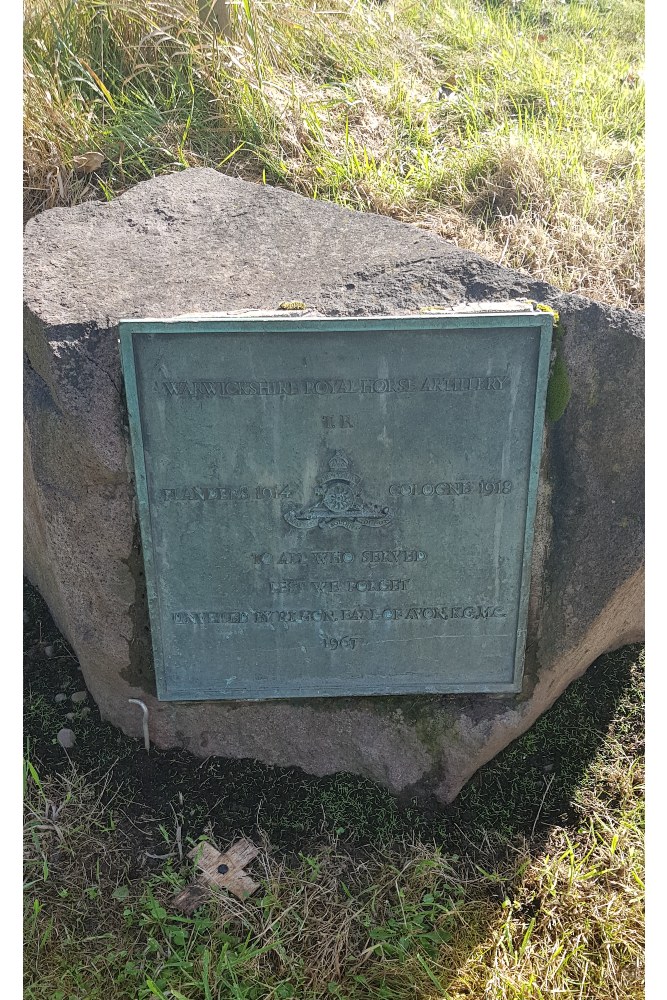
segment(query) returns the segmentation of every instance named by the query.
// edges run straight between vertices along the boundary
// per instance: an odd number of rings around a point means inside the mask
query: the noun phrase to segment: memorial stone
[[[26,575],[40,591],[80,664],[86,685],[102,716],[141,741],[207,756],[245,757],[323,775],[346,770],[375,779],[396,793],[450,801],[474,772],[528,728],[599,655],[643,636],[643,316],[556,289],[528,275],[496,265],[413,226],[200,169],[190,169],[141,183],[113,201],[45,211],[25,229],[24,497]],[[527,316],[490,320],[528,299],[557,311],[538,464],[529,419],[532,395],[539,427],[543,383]],[[152,333],[143,320],[225,313],[207,343],[200,333]],[[137,399],[128,399],[119,349],[119,323],[135,321]],[[129,421],[146,435],[146,484],[133,460]],[[289,621],[299,612],[351,613],[345,622]],[[528,551],[531,478],[539,465],[532,552]],[[505,684],[509,689],[451,692],[454,683]],[[319,381],[321,392],[280,391],[309,381]],[[530,566],[525,642],[520,629]],[[511,645],[526,649],[522,675]],[[485,320],[461,317],[463,308],[489,314]],[[185,345],[180,355],[165,343],[175,336]],[[259,611],[279,621],[244,622]],[[156,352],[164,350],[164,368],[155,376]],[[390,389],[413,379],[420,391]],[[398,680],[422,686],[401,695]],[[388,390],[333,392],[339,386]],[[370,608],[381,612],[379,621],[363,621]]]

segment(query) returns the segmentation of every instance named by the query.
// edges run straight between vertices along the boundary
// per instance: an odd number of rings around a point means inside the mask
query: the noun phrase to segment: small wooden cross
[[[249,840],[243,838],[233,843],[225,852],[220,852],[212,845],[203,841],[190,851],[188,856],[194,860],[201,873],[199,877],[200,881],[186,887],[173,900],[174,905],[183,912],[190,913],[205,902],[212,886],[226,889],[242,901],[258,890],[261,886],[248,875],[244,869],[259,853],[259,849]]]

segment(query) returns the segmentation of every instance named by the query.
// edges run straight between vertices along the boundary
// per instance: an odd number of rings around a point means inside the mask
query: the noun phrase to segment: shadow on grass
[[[111,773],[110,790],[120,789],[118,801],[129,816],[150,810],[173,826],[176,815],[184,837],[198,838],[207,828],[221,845],[240,833],[254,838],[262,830],[275,850],[287,853],[303,852],[333,837],[357,851],[405,839],[432,841],[449,853],[465,854],[474,859],[518,837],[538,841],[554,825],[577,825],[576,792],[604,742],[611,723],[631,752],[643,752],[643,694],[636,666],[642,655],[640,646],[631,646],[601,657],[524,736],[518,739],[474,776],[452,805],[445,807],[400,803],[372,781],[345,773],[318,778],[293,768],[270,767],[250,760],[197,759],[182,751],[152,749],[147,757],[139,741],[130,739],[102,720],[90,699],[82,706],[71,703],[70,694],[85,687],[78,665],[57,632],[42,597],[26,583],[24,734],[27,754],[39,773],[47,775],[69,769],[69,759],[55,738],[61,727],[71,726],[76,732],[76,746],[68,753],[75,764],[94,779]],[[55,702],[58,693],[67,695],[66,701]]]

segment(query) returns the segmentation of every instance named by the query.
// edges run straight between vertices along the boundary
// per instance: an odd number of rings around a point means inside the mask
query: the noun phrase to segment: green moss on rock
[[[547,389],[546,411],[547,419],[551,422],[556,422],[561,418],[567,406],[571,396],[571,388],[566,365],[560,347],[559,348],[550,377]]]

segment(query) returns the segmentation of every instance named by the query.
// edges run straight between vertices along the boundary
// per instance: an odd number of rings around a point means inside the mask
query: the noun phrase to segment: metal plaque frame
[[[278,698],[453,693],[515,693],[521,690],[525,650],[532,550],[552,335],[552,317],[548,312],[527,311],[439,313],[434,311],[401,316],[333,318],[272,314],[230,315],[120,321],[120,347],[125,386],[141,536],[158,698],[164,700],[261,700]],[[513,675],[508,683],[478,683],[457,680],[412,687],[405,681],[393,685],[367,688],[336,683],[335,678],[325,686],[297,684],[263,686],[240,682],[230,689],[222,677],[219,684],[192,689],[171,682],[165,658],[164,620],[157,580],[162,568],[154,542],[154,529],[144,446],[144,434],[135,349],[139,339],[150,335],[191,334],[214,334],[221,338],[221,349],[226,336],[244,334],[278,338],[287,331],[323,337],[329,334],[348,333],[362,337],[368,333],[421,331],[441,333],[445,338],[450,331],[490,331],[532,330],[538,339],[534,405],[521,569]],[[224,664],[219,661],[220,674],[224,674]]]

